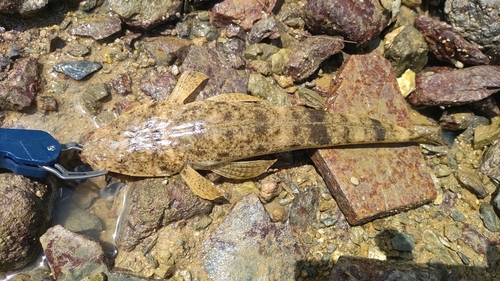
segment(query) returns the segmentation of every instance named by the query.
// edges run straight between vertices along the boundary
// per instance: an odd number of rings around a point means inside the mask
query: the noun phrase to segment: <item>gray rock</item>
[[[20,110],[31,105],[31,104],[40,90],[40,77],[41,67],[37,60],[33,58],[25,58],[17,60],[14,64],[13,69],[9,72],[7,77],[2,81],[0,81],[0,110],[4,109],[11,110]]]
[[[112,10],[118,14],[128,25],[149,29],[159,24],[170,21],[179,17],[183,2],[182,0],[137,0],[108,0],[109,4]]]
[[[408,69],[410,69],[416,73],[420,72],[426,65],[428,57],[428,47],[423,36],[412,26],[407,26],[394,38],[393,42],[384,53],[385,57],[389,59],[397,77],[404,73]]]
[[[500,43],[500,26],[498,23],[500,20],[500,0],[478,0],[474,1],[462,0],[447,0],[445,3],[444,11],[448,20],[455,28],[461,32],[462,36],[483,46],[484,47],[494,47]]]
[[[54,66],[54,70],[58,72],[63,73],[67,75],[76,80],[80,80],[84,78],[98,70],[102,68],[101,64],[97,62],[83,61],[68,61],[66,62],[59,63]]]
[[[494,205],[492,205],[495,209],[498,214],[500,214],[500,192],[497,192],[496,196],[493,199],[492,204]]]
[[[12,271],[23,267],[36,258],[40,249],[40,246],[37,240],[45,231],[49,227],[50,219],[49,211],[52,203],[51,201],[54,191],[48,186],[30,180],[22,176],[9,173],[4,173],[0,175],[0,272]]]
[[[62,226],[70,231],[78,233],[91,233],[89,232],[97,233],[103,230],[102,224],[100,220],[97,216],[79,208],[78,206],[71,202],[72,201],[67,200],[68,202],[58,204],[54,207],[54,211],[53,224]]]
[[[295,280],[296,276],[296,265],[305,256],[305,249],[300,240],[293,236],[291,229],[288,224],[271,222],[269,217],[263,206],[255,194],[250,194],[237,203],[223,221],[203,243],[202,258],[203,267],[211,280],[252,280],[256,275],[266,280]]]
[[[396,235],[391,239],[391,243],[394,249],[400,251],[406,252],[410,252],[414,249],[415,245],[415,243],[414,236],[410,234],[404,233],[400,233]]]
[[[493,206],[487,203],[488,202],[482,202],[480,206],[481,220],[482,218],[484,226],[490,231],[493,232],[500,232],[500,220],[496,214],[495,213]]]

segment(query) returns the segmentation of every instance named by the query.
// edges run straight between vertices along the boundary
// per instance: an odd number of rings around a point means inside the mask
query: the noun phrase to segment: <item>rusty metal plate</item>
[[[325,180],[328,187],[350,224],[357,225],[432,201],[436,195],[435,188],[418,145],[414,144],[398,144],[390,145],[383,144],[379,145],[351,146],[317,150],[311,157]],[[411,128],[411,123],[406,103],[400,93],[395,76],[388,60],[378,54],[352,55],[345,63],[334,81],[334,90],[328,100],[325,108],[341,113],[347,113],[367,116],[388,122],[392,122],[404,127]]]

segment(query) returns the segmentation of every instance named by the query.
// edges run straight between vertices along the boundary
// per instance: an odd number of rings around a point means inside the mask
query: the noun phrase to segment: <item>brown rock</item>
[[[410,96],[408,100],[412,105],[419,106],[454,106],[461,105],[481,100],[486,98],[500,90],[500,66],[483,65],[459,69],[443,67],[436,67],[425,70],[417,75],[416,82],[416,89]]]
[[[489,58],[480,51],[477,45],[471,44],[462,37],[456,29],[444,22],[439,21],[423,15],[419,15],[415,20],[414,25],[424,36],[432,53],[441,61],[448,62],[461,69],[464,65],[478,65],[489,64]]]
[[[358,224],[402,210],[414,207],[430,201],[436,196],[436,190],[426,168],[425,162],[418,146],[399,144],[373,147],[363,146],[357,146],[317,150],[312,158],[349,223]],[[389,62],[378,54],[352,55],[343,66],[339,72],[334,83],[337,83],[335,93],[328,99],[326,108],[337,112],[364,115],[388,122],[392,122],[404,127],[412,127],[406,104],[400,95],[397,82]]]
[[[118,15],[112,13],[107,15],[97,18],[91,20],[87,22],[83,22],[68,29],[68,33],[72,35],[81,36],[88,36],[93,38],[99,40],[106,38],[120,31],[121,29],[121,21]]]
[[[12,69],[5,80],[1,81],[0,86],[0,109],[13,110],[20,110],[28,106],[32,103],[40,89],[39,81],[40,79],[40,66],[37,60],[33,58],[24,58],[16,61]]]
[[[273,9],[276,3],[276,0],[265,1],[255,0],[225,0],[216,4],[215,4],[211,11],[211,21],[216,26],[222,27],[232,23],[242,26],[245,30],[249,30],[252,26],[253,22],[261,18],[263,13],[270,13]]]
[[[116,93],[124,96],[128,95],[132,93],[132,80],[130,76],[126,74],[118,74],[116,77],[111,80],[110,85],[112,90]]]
[[[141,79],[140,83],[140,87],[143,92],[154,100],[166,100],[174,88],[177,82],[177,80],[175,76],[169,72],[161,73],[156,70],[152,70],[144,75]]]
[[[143,180],[136,182],[130,187],[129,198],[126,199],[126,208],[123,212],[123,218],[117,235],[116,242],[119,248],[128,251],[132,250],[142,239],[148,237],[160,228],[173,222],[199,215],[209,214],[213,205],[210,201],[204,200],[194,194],[187,188],[179,177],[172,177],[168,179],[168,183],[164,183],[165,179],[161,178]]]
[[[49,211],[52,203],[51,199],[54,193],[50,187],[41,184],[30,180],[22,176],[9,173],[0,174],[0,267],[0,272],[11,271],[22,268],[35,259],[40,249],[40,246],[37,240],[45,231],[49,227],[50,219]]]
[[[390,14],[380,5],[380,1],[376,0],[361,1],[351,0],[309,0],[305,8],[305,19],[306,25],[311,32],[318,34],[338,35],[342,36],[347,40],[356,42],[358,46],[364,46],[379,35],[382,31],[389,23],[391,18]]]
[[[300,81],[307,78],[316,71],[322,62],[329,57],[341,51],[344,47],[343,38],[338,36],[330,37],[332,36],[311,36],[299,44],[298,48],[290,55],[290,59],[288,62],[288,74],[296,81]]]

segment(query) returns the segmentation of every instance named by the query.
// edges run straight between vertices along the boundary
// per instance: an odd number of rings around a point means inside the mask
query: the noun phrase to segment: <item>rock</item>
[[[469,105],[473,110],[475,112],[479,115],[484,116],[490,118],[496,117],[496,116],[500,115],[500,109],[494,97],[495,96],[489,96],[489,97],[473,103]]]
[[[419,280],[424,281],[436,281],[441,280],[438,272],[432,268],[410,263],[402,263],[382,261],[357,257],[341,256],[335,264],[330,275],[328,280],[333,281],[362,280],[384,280],[388,281],[405,280],[410,280],[415,281]]]
[[[76,205],[72,202],[68,200],[68,202],[60,203],[55,206],[54,210],[53,225],[60,225],[70,231],[83,234],[88,233],[98,233],[103,231],[103,227],[99,217],[86,211],[81,209]]]
[[[103,83],[96,83],[98,84],[93,84],[86,88],[83,92],[81,97],[83,105],[85,110],[94,115],[96,115],[100,112],[102,108],[102,104],[101,100],[105,98],[109,95],[109,90],[107,85]]]
[[[145,48],[155,61],[157,66],[166,66],[174,64],[178,59],[181,53],[181,52],[185,51],[188,46],[192,44],[190,40],[183,39],[175,37],[153,37],[145,38],[142,42]]]
[[[167,22],[178,18],[182,9],[183,1],[179,0],[166,0],[168,1],[158,0],[151,1],[149,0],[109,0],[109,7],[115,12],[129,25],[146,29],[149,29],[159,24]]]
[[[72,35],[79,36],[88,36],[94,38],[95,40],[99,40],[107,38],[116,33],[121,31],[121,21],[118,15],[112,13],[96,18],[92,18],[91,20],[87,21],[80,22],[68,29],[68,33]]]
[[[111,90],[115,93],[119,94],[123,96],[126,96],[132,93],[132,80],[129,74],[118,74],[117,76],[110,81]]]
[[[307,78],[316,71],[321,63],[329,57],[341,51],[344,47],[343,38],[338,36],[310,36],[300,43],[297,49],[290,55],[288,63],[288,74],[296,81],[301,81]]]
[[[500,220],[498,216],[495,213],[493,206],[486,202],[482,202],[480,206],[480,210],[481,218],[483,221],[484,226],[490,231],[493,232],[500,232]]]
[[[428,172],[419,147],[412,145],[400,145],[385,147],[356,146],[348,149],[340,148],[319,149],[313,154],[312,159],[349,223],[355,225],[405,209],[432,201],[436,194],[434,184]],[[413,126],[410,120],[410,115],[405,102],[400,93],[396,79],[389,61],[377,54],[351,55],[339,71],[334,82],[337,90],[327,99],[326,108],[339,113],[357,114],[383,120],[405,127]]]
[[[45,95],[43,96],[37,96],[36,101],[38,110],[45,112],[48,111],[56,111],[57,109],[57,101],[53,96],[49,95]]]
[[[298,238],[294,237],[288,224],[271,222],[267,213],[255,194],[250,194],[235,204],[231,210],[221,223],[203,243],[201,256],[203,267],[211,280],[247,280],[259,276],[268,280],[293,280],[297,278],[296,271],[297,263],[304,258],[305,248]]]
[[[40,246],[37,240],[43,234],[50,224],[50,211],[54,192],[51,187],[39,183],[19,175],[15,175],[11,173],[2,173],[0,177],[0,214],[0,272],[7,272],[22,268],[28,264],[36,258],[40,250]]]
[[[428,47],[423,36],[412,26],[405,26],[394,38],[389,46],[387,46],[385,51],[384,56],[391,61],[391,64],[397,77],[401,76],[403,73],[409,69],[416,73],[420,72],[426,65],[428,58]]]
[[[156,70],[152,70],[144,75],[141,79],[140,84],[141,91],[142,91],[156,101],[163,100],[167,99],[174,88],[177,82],[177,78],[173,74],[169,72],[161,73]]]
[[[25,16],[33,14],[48,4],[49,0],[14,0],[16,1],[10,0],[0,0],[0,13],[18,13]]]
[[[489,240],[482,234],[477,231],[472,225],[468,224],[464,224],[463,228],[462,229],[462,235],[459,239],[463,241],[463,243],[464,243],[473,249],[476,253],[481,254],[483,255],[487,253],[489,246]]]
[[[210,19],[213,24],[218,27],[223,27],[232,23],[240,26],[246,30],[250,29],[255,21],[261,18],[264,13],[270,13],[273,9],[276,3],[276,0],[265,1],[266,5],[264,6],[260,0],[224,0],[223,1],[216,3],[211,10]]]
[[[475,195],[477,198],[482,199],[488,196],[490,194],[482,181],[473,169],[465,166],[460,166],[455,172],[455,176],[462,186]]]
[[[65,62],[59,63],[54,66],[54,70],[58,72],[63,73],[67,75],[76,80],[81,80],[96,71],[102,68],[101,64],[97,62],[81,61],[69,61]]]
[[[274,105],[290,105],[290,100],[287,93],[281,88],[270,83],[265,77],[260,74],[250,74],[248,84],[248,91],[251,95],[259,97],[266,100],[270,103]]]
[[[418,74],[416,80],[416,89],[410,96],[408,100],[413,106],[457,106],[481,100],[499,91],[500,87],[500,67],[485,65],[480,66],[475,66],[462,69],[457,69],[442,67],[436,67],[425,70]]]
[[[391,239],[391,243],[394,249],[400,251],[406,252],[410,252],[414,249],[415,245],[415,243],[414,236],[410,234],[404,233],[400,233],[396,235]]]
[[[89,53],[90,55],[90,48],[87,46],[79,44],[73,44],[75,45],[70,45],[67,49],[67,53],[74,57],[83,57],[88,55]]]
[[[388,25],[391,19],[391,15],[380,5],[380,1],[376,0],[370,0],[361,2],[354,0],[333,0],[308,0],[305,9],[305,20],[307,28],[315,34],[319,34],[338,35],[343,37],[347,40],[356,42],[357,46],[364,46],[377,37]]]
[[[500,214],[500,192],[497,192],[496,197],[495,195],[492,201],[492,205],[495,209],[497,214]]]
[[[280,28],[278,23],[275,17],[271,16],[265,16],[253,24],[247,36],[247,40],[251,43],[258,43],[266,38],[273,39],[278,39],[280,36]]]
[[[439,60],[450,63],[456,67],[461,68],[465,65],[478,65],[489,64],[489,58],[481,52],[479,47],[464,40],[453,27],[445,23],[420,14],[415,20],[414,26],[424,35],[431,51]]]
[[[204,200],[192,193],[178,176],[166,179],[160,178],[143,180],[135,182],[130,188],[129,194],[125,204],[126,208],[122,212],[123,218],[119,224],[116,242],[120,250],[130,251],[145,238],[153,234],[160,228],[173,222],[210,213],[213,205],[210,201]]]
[[[473,145],[474,149],[481,149],[491,144],[496,141],[500,138],[500,117],[496,117],[491,119],[491,124],[485,125],[479,125],[475,128],[474,132]]]
[[[459,131],[467,129],[471,125],[473,121],[475,116],[473,112],[467,108],[461,107],[451,107],[453,108],[446,109],[441,116],[439,120],[440,126],[441,124],[442,129],[452,131]]]
[[[500,141],[496,141],[487,149],[483,155],[481,164],[480,171],[487,176],[498,185],[500,184]]]
[[[20,110],[31,105],[36,96],[41,89],[40,80],[41,67],[37,60],[33,58],[25,58],[14,61],[13,69],[8,74],[4,81],[0,81],[0,110]]]
[[[448,21],[466,38],[486,48],[497,46],[500,42],[500,27],[498,23],[500,20],[500,0],[481,0],[472,2],[465,0],[447,0],[444,7],[444,11]]]
[[[225,55],[214,48],[209,46],[203,47],[191,46],[186,54],[185,54],[181,68],[181,72],[188,70],[192,70],[200,72],[209,77],[208,82],[195,99],[200,100],[222,93],[246,93],[247,91],[248,77],[239,75],[237,71],[229,64]]]

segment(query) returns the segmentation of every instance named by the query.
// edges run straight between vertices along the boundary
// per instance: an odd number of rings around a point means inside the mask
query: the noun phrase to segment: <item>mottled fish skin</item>
[[[165,101],[147,104],[124,113],[109,125],[96,131],[84,145],[82,156],[94,169],[105,169],[112,172],[135,176],[165,176],[179,173],[188,163],[195,169],[204,170],[219,164],[261,155],[301,149],[329,147],[341,145],[371,143],[397,143],[411,141],[418,138],[416,134],[407,129],[372,119],[294,106],[273,106],[263,103],[204,100],[181,105],[172,104]]]

